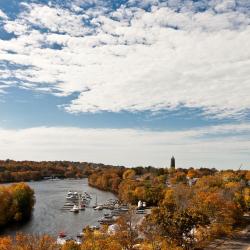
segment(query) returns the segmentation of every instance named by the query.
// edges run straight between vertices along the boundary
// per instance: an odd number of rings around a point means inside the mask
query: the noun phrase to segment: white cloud
[[[84,129],[71,127],[40,127],[16,130],[12,130],[0,129],[0,142],[1,158],[10,158],[20,160],[28,159],[33,160],[66,160],[100,162],[104,163],[130,166],[143,165],[168,166],[170,157],[174,154],[180,167],[201,166],[223,168],[237,168],[242,162],[245,169],[250,167],[249,157],[250,143],[249,137],[240,133],[245,132],[250,133],[250,124],[237,124],[235,125],[227,125],[208,127],[200,129],[175,132],[166,132],[126,129]],[[218,134],[227,132],[231,133],[233,129],[235,134],[224,138],[222,141]],[[205,133],[207,137],[202,137]],[[210,137],[216,134],[216,137]]]
[[[0,19],[4,19],[4,20],[8,19],[8,17],[0,8]]]
[[[190,1],[167,1],[164,5],[154,1],[143,1],[142,6],[153,5],[150,12],[134,6],[134,0],[115,11],[95,8],[86,10],[84,14],[77,14],[71,11],[57,7],[32,4],[14,21],[6,21],[5,27],[9,32],[13,32],[19,36],[8,41],[0,41],[0,58],[16,64],[32,66],[24,70],[6,70],[5,75],[14,76],[21,81],[20,85],[27,84],[33,88],[41,89],[41,83],[45,84],[44,88],[55,94],[67,95],[76,91],[80,93],[78,98],[66,105],[66,111],[71,112],[88,112],[109,111],[118,112],[122,110],[135,111],[170,109],[182,106],[203,109],[205,114],[220,117],[244,115],[250,109],[250,82],[249,78],[250,60],[250,49],[248,45],[250,37],[250,18],[246,8],[248,3],[242,0],[236,2],[240,9],[234,9],[234,1],[213,0],[210,7],[204,12],[197,12],[196,9],[204,7],[207,2],[197,3]],[[89,17],[94,28],[88,27],[81,21]],[[76,1],[73,6],[80,13],[81,1]],[[61,50],[50,49],[55,44],[62,46]],[[39,28],[44,28],[49,30],[42,34]],[[174,10],[181,6],[180,12]]]
[[[224,0],[222,1],[218,1],[218,3],[215,7],[215,10],[219,12],[225,12],[234,10],[236,8],[236,4],[235,0]]]
[[[26,20],[32,24],[33,25],[38,25],[42,28],[47,28],[49,31],[54,32],[66,33],[73,36],[78,36],[85,35],[88,31],[88,29],[84,27],[83,22],[83,18],[84,16],[79,15],[75,15],[69,11],[66,10],[53,8],[45,6],[38,6],[40,7],[35,6],[35,7],[31,6],[30,11],[30,12],[20,17],[22,19]]]

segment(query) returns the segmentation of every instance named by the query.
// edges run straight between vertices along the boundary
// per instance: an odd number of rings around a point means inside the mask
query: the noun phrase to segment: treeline
[[[17,183],[19,184],[15,184],[8,186],[3,186],[5,185],[0,186],[0,229],[12,223],[17,223],[25,221],[29,219],[32,213],[33,207],[35,203],[35,199],[34,192],[27,184],[23,183]]]
[[[89,185],[105,191],[109,191],[114,193],[117,194],[119,190],[119,186],[122,180],[122,178],[123,174],[126,169],[124,168],[120,168],[112,167],[114,168],[104,169],[102,168],[98,169],[91,174],[89,175],[88,180]]]
[[[181,249],[191,249],[202,248],[210,241],[216,238],[232,234],[237,227],[244,223],[244,213],[250,212],[250,171],[217,171],[214,169],[176,169],[138,169],[134,168],[121,170],[111,169],[109,171],[101,170],[89,176],[89,183],[98,188],[115,192],[123,202],[125,202],[136,205],[139,200],[147,202],[147,205],[152,206],[151,214],[147,216],[144,222],[144,235],[148,235],[147,243],[150,244],[150,239],[156,241],[157,249],[161,249],[163,242]]]
[[[179,183],[186,183],[195,181],[199,178],[203,176],[209,176],[213,175],[218,172],[216,169],[212,169],[202,168],[198,170],[192,168],[188,169],[180,169],[176,170],[164,168],[143,167],[129,168],[118,168],[114,167],[108,169],[100,168],[92,173],[88,178],[89,185],[98,188],[102,190],[109,191],[118,194],[119,198],[124,202],[132,204],[136,204],[140,200],[146,201],[148,205],[157,205],[160,200],[162,199],[164,191],[167,185],[175,185]]]
[[[98,170],[99,168],[104,169],[108,169],[112,167],[107,165],[102,164],[98,164],[83,162],[56,161],[44,161],[40,162],[28,161],[0,160],[0,183],[13,182],[18,182],[34,180],[35,181],[41,180],[49,177],[56,178],[82,178],[87,177],[91,174]]]

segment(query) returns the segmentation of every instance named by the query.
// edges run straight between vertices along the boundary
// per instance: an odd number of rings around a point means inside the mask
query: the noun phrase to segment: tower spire
[[[170,167],[173,168],[175,168],[175,160],[174,156],[172,156],[171,161]]]

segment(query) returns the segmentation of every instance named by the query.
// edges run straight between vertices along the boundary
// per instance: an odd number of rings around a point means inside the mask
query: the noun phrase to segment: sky
[[[61,160],[84,161],[117,165],[169,167],[171,155],[175,155],[177,167],[203,167],[223,169],[250,169],[250,0],[244,0],[50,0],[0,0],[0,159],[31,160]]]

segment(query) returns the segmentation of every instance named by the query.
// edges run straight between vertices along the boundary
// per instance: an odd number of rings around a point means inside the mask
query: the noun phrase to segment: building
[[[172,156],[171,161],[170,167],[173,168],[175,168],[175,160],[174,156]]]

